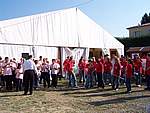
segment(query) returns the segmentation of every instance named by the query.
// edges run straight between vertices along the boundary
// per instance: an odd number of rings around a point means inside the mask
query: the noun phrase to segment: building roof
[[[150,26],[150,23],[148,23],[144,24],[140,25],[140,24],[136,26],[129,27],[126,29],[130,30],[129,29],[137,28],[141,27]]]
[[[129,52],[150,52],[150,46],[146,46],[148,47],[131,47],[126,51]]]

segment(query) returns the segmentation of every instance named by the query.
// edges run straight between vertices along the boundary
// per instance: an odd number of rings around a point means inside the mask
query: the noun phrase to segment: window
[[[134,33],[134,37],[140,37],[140,32],[139,31],[135,31]]]

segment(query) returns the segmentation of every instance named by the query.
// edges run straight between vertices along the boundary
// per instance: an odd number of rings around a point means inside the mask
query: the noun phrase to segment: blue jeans
[[[85,79],[84,70],[79,69],[79,82],[81,83],[82,78],[83,80],[83,85],[85,81]]]
[[[69,82],[68,87],[76,87],[77,85],[77,80],[75,74],[72,72],[68,72],[68,76]]]
[[[93,79],[92,74],[87,74],[86,77],[85,87],[88,88],[94,87],[93,86]]]
[[[119,76],[113,76],[113,81],[112,88],[114,89],[118,89],[119,87]]]
[[[112,83],[112,77],[111,72],[104,72],[103,75],[104,83],[107,84]]]
[[[134,76],[135,74],[136,85],[141,85],[141,78],[142,80],[141,75],[139,72],[135,72]]]
[[[126,82],[127,92],[130,91],[131,91],[131,78],[126,78]]]

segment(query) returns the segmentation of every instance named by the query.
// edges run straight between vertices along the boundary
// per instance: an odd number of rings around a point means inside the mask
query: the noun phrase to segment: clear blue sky
[[[77,7],[79,8],[87,15],[91,18],[98,24],[100,25],[114,36],[119,37],[124,37],[128,36],[128,32],[126,28],[133,25],[138,25],[138,23],[140,23],[141,18],[144,14],[145,12],[149,13],[150,11],[150,0],[93,0],[93,1],[87,4]],[[90,1],[88,0],[0,0],[0,20],[2,20],[19,17],[46,12],[61,9],[68,8],[79,4],[85,2]]]

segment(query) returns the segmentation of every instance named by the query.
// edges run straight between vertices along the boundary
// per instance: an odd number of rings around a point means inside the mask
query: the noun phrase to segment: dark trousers
[[[6,86],[6,90],[12,90],[12,82],[13,78],[12,75],[5,75]]]
[[[149,89],[150,91],[150,75],[147,75],[146,78],[146,83],[147,89]]]
[[[35,74],[34,70],[26,70],[24,73],[23,81],[24,79],[23,83],[24,81],[23,85],[24,83],[24,94],[27,94],[29,90],[31,95],[33,91],[33,86],[34,72]]]
[[[21,91],[22,89],[22,79],[17,78],[16,81],[16,91]]]
[[[51,74],[52,80],[52,84],[51,85],[52,87],[56,87],[57,86],[57,82],[58,78],[57,80],[57,74]]]
[[[13,87],[16,87],[16,74],[14,69],[12,72],[12,75]]]
[[[0,84],[1,86],[5,86],[5,79],[3,75],[0,75]]]
[[[33,85],[34,83],[34,88],[36,88],[40,85],[38,84],[39,80],[38,76],[35,72],[34,77]]]
[[[126,84],[127,92],[130,91],[131,91],[131,78],[126,78]]]
[[[50,77],[49,72],[43,72],[42,71],[41,76],[43,79],[44,84],[43,82],[44,88],[46,87],[46,81],[49,89],[50,85]]]
[[[103,79],[102,72],[97,72],[97,75],[98,87],[100,87],[104,88],[104,84]]]
[[[85,81],[85,79],[84,70],[79,69],[79,82],[81,83],[82,78],[83,80],[83,85]]]
[[[113,80],[112,87],[114,89],[118,89],[119,87],[119,76],[113,76]]]

